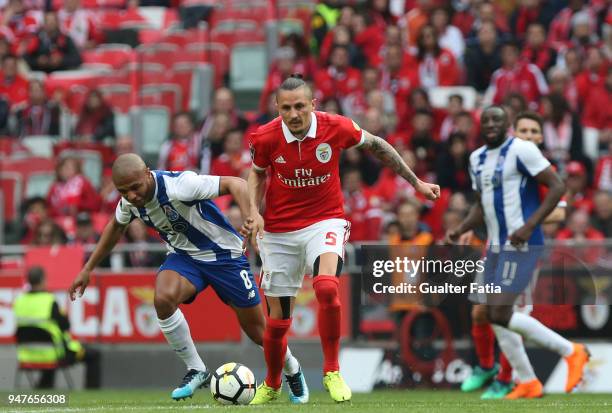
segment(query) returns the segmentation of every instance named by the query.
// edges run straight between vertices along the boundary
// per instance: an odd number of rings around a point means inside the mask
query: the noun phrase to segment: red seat
[[[176,45],[169,43],[156,43],[158,44],[142,45],[137,49],[139,62],[144,64],[149,63],[154,63],[162,65],[167,69],[171,68],[179,49]]]
[[[82,53],[84,63],[99,63],[111,65],[114,69],[118,69],[131,62],[135,61],[135,53],[129,46],[117,44],[106,44],[92,50],[87,50]]]
[[[225,76],[229,69],[229,53],[228,49],[225,45],[218,43],[208,43],[206,44],[192,44],[187,46],[187,51],[191,53],[202,53],[205,57],[205,61],[212,64],[215,70],[215,87],[220,87],[223,85]]]
[[[2,170],[0,173],[0,191],[2,194],[1,201],[2,199],[2,208],[5,221],[10,222],[14,220],[18,217],[18,212],[22,197],[24,185],[23,178],[19,173],[12,171],[6,171]]]
[[[65,102],[71,113],[75,114],[79,114],[81,111],[85,102],[89,89],[82,85],[72,85],[68,90],[65,100]]]
[[[171,115],[181,110],[183,102],[182,99],[182,91],[180,86],[176,84],[157,84],[159,85],[152,84],[143,87],[140,92],[139,104],[143,106],[162,106],[167,107]]]
[[[115,110],[117,110],[122,113],[128,113],[130,108],[133,103],[132,98],[132,90],[131,86],[124,84],[109,84],[100,89],[107,103]]]
[[[161,41],[163,37],[163,33],[159,30],[155,29],[142,29],[138,31],[139,42],[142,44],[152,44],[157,43]]]

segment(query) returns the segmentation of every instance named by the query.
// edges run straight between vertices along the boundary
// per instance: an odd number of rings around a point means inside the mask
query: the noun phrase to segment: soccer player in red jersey
[[[269,317],[264,335],[264,351],[268,372],[265,380],[258,389],[252,404],[263,404],[278,398],[281,390],[281,373],[294,302],[305,274],[312,274],[315,293],[319,303],[318,324],[324,358],[323,373],[323,384],[333,400],[340,402],[351,400],[351,391],[340,375],[338,361],[341,315],[338,287],[343,260],[343,244],[348,239],[350,224],[344,219],[343,200],[339,174],[339,160],[342,149],[358,146],[366,149],[413,185],[417,191],[430,200],[436,200],[440,193],[439,186],[420,181],[391,145],[384,140],[363,130],[353,121],[345,117],[316,111],[312,91],[298,74],[283,81],[275,97],[280,117],[260,127],[251,137],[253,165],[248,178],[251,213],[242,229],[244,235],[257,239],[263,264],[261,285],[268,303]],[[301,397],[291,397],[293,403],[307,403],[308,395],[306,390]],[[288,383],[295,395],[294,387],[305,386],[303,379],[301,383]],[[258,212],[266,193],[264,216]],[[266,191],[266,172],[269,168],[270,182]]]

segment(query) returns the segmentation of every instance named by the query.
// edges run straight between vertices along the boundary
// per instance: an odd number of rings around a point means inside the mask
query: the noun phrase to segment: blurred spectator
[[[361,172],[356,169],[346,169],[342,176],[342,185],[344,196],[344,209],[346,217],[351,223],[351,228],[349,241],[357,241],[376,240],[380,239],[380,235],[382,214],[378,206],[378,199],[373,195],[371,190],[365,188],[363,184]]]
[[[569,209],[583,209],[587,214],[591,212],[593,208],[592,191],[588,186],[588,183],[586,169],[582,164],[576,161],[572,161],[567,164],[566,171],[567,175],[566,184],[567,191],[566,196]]]
[[[148,244],[158,242],[155,238],[149,235],[146,224],[140,220],[136,219],[131,222],[128,227],[125,234],[126,241],[133,246],[140,247],[126,253],[127,257],[127,262],[130,267],[156,267],[163,263],[163,254],[161,254],[150,252]]]
[[[33,197],[24,201],[21,207],[23,214],[21,234],[21,243],[26,244],[31,243],[36,233],[37,228],[40,223],[48,219],[49,217],[48,205],[45,199],[41,197]]]
[[[23,109],[17,110],[16,115],[17,125],[16,136],[46,135],[59,136],[60,107],[53,101],[48,99],[42,82],[37,80],[32,80],[29,84],[28,101]]]
[[[420,86],[426,88],[431,88],[439,86],[454,86],[458,84],[460,75],[460,69],[452,53],[449,51],[440,47],[438,41],[438,36],[435,28],[431,24],[423,26],[417,39],[417,47],[409,66],[414,66],[418,69],[419,82]]]
[[[321,47],[320,53],[318,57],[319,67],[326,67],[329,63],[332,50],[335,46],[341,46],[346,47],[349,53],[349,66],[355,66],[358,64],[363,64],[364,58],[361,51],[354,42],[352,36],[349,26],[341,25],[337,25],[332,31],[328,32]],[[315,67],[315,75],[317,69]]]
[[[2,71],[0,74],[0,95],[5,95],[11,107],[26,103],[28,98],[28,80],[22,76],[18,74],[17,63],[17,58],[12,55],[6,55],[2,61]]]
[[[531,108],[537,107],[537,103],[540,97],[548,93],[548,87],[545,79],[542,73],[538,67],[532,64],[520,61],[519,46],[515,43],[506,43],[502,48],[501,52],[502,62],[502,67],[494,72],[489,87],[486,92],[485,97],[485,103],[501,104],[507,94],[511,92],[517,92],[524,96]]]
[[[599,231],[607,238],[612,238],[612,192],[603,190],[601,190],[596,192],[593,198],[593,204],[594,206],[593,215],[591,219],[591,223],[593,228]]]
[[[318,99],[323,100],[328,98],[345,96],[355,91],[360,88],[360,83],[361,75],[358,70],[349,66],[349,53],[347,48],[343,46],[334,46],[331,52],[329,66],[318,70],[315,76],[316,95]]]
[[[223,87],[215,90],[212,105],[211,112],[207,117],[202,127],[202,134],[206,136],[211,126],[206,123],[218,114],[223,114],[227,116],[230,123],[230,128],[238,128],[244,131],[248,126],[248,122],[236,107],[233,93],[229,88]]]
[[[528,26],[527,32],[526,41],[521,54],[522,58],[527,62],[536,65],[545,74],[556,62],[557,54],[554,48],[550,47],[547,43],[545,27],[539,23],[533,23]]]
[[[35,18],[27,12],[26,8],[22,0],[9,0],[7,5],[4,9],[2,15],[2,23],[0,27],[4,27],[9,30],[3,31],[3,35],[7,37],[11,44],[11,53],[20,56],[25,52],[25,45],[24,41],[28,36],[36,31],[38,24]]]
[[[463,134],[467,137],[467,141],[468,147],[472,150],[482,143],[479,140],[479,126],[472,113],[466,111],[462,111],[456,115],[455,126],[455,132]]]
[[[572,24],[571,37],[568,42],[566,42],[566,48],[575,48],[584,54],[585,51],[592,47],[598,47],[600,44],[599,39],[596,32],[593,31],[593,17],[586,11],[582,11],[575,14],[572,18]]]
[[[510,92],[504,97],[502,105],[506,110],[510,123],[513,124],[515,119],[516,115],[527,110],[528,109],[528,105],[523,95],[517,92]]]
[[[473,15],[475,18],[472,24],[471,31],[466,36],[469,42],[475,38],[482,25],[486,23],[490,23],[494,24],[497,33],[499,37],[506,39],[509,32],[508,24],[506,18],[495,3],[490,1],[475,1],[471,6],[473,10]]]
[[[577,209],[569,216],[567,227],[559,231],[557,238],[559,240],[567,240],[584,241],[603,240],[604,236],[602,233],[590,225],[589,214],[587,210]]]
[[[67,240],[66,235],[59,225],[52,220],[48,218],[39,223],[34,232],[34,236],[30,245],[37,246],[57,246],[66,244]]]
[[[585,106],[582,120],[584,126],[595,128],[601,130],[612,129],[612,64],[610,64],[607,69],[607,73],[603,87],[596,87],[589,93],[585,101]],[[606,110],[601,110],[604,108],[609,108]]]
[[[89,49],[94,47],[100,38],[101,34],[99,33],[95,23],[94,18],[90,11],[81,8],[80,0],[65,0],[63,6],[58,12],[58,16],[62,32],[68,34],[79,49]]]
[[[418,176],[423,176],[424,173],[433,169],[434,164],[434,160],[436,156],[436,141],[433,132],[433,115],[430,111],[423,109],[418,109],[414,114],[412,118],[412,134],[409,143],[409,147],[416,155],[418,162],[417,168],[418,172]]]
[[[589,19],[588,23],[590,27],[589,31],[594,33],[596,29],[596,18],[592,10],[585,4],[584,0],[569,0],[568,6],[559,12],[552,21],[549,28],[548,37],[550,44],[558,50],[566,46],[571,34],[573,26],[577,23],[572,18],[579,12],[584,11]]]
[[[397,105],[398,119],[397,134],[401,140],[406,140],[406,134],[411,136],[414,132],[414,115],[418,112],[429,112],[432,118],[432,124],[431,131],[437,140],[441,125],[446,116],[446,112],[441,109],[433,108],[430,102],[428,92],[423,88],[419,87],[411,90],[408,99],[401,100]],[[392,140],[398,140],[396,135]]]
[[[548,158],[558,164],[562,165],[571,159],[580,160],[584,160],[583,150],[582,133],[582,129],[579,118],[571,111],[567,102],[564,97],[556,94],[551,94],[542,98],[541,103],[541,113],[544,120],[544,133],[545,153]]]
[[[321,0],[315,7],[314,12],[311,18],[311,25],[312,35],[311,44],[313,53],[317,53],[328,31],[335,26],[340,18],[340,10],[341,0]]]
[[[568,69],[560,66],[555,66],[550,69],[548,73],[548,80],[550,92],[552,94],[557,94],[563,96],[566,100],[571,110],[575,113],[578,109],[578,93],[575,80],[571,75]]]
[[[419,203],[413,200],[403,202],[397,207],[397,220],[399,227],[399,235],[392,235],[389,239],[389,243],[395,245],[408,243],[412,245],[421,246],[426,246],[432,244],[433,237],[428,227],[420,221],[421,207]]]
[[[322,101],[320,106],[322,111],[325,112],[332,114],[339,115],[343,115],[341,105],[338,99],[336,98],[329,98]]]
[[[464,60],[466,69],[467,79],[467,85],[475,88],[477,92],[484,92],[489,85],[493,73],[501,67],[501,56],[500,49],[498,45],[497,34],[494,24],[490,22],[483,23],[478,32],[478,40],[476,44],[467,47]]]
[[[54,12],[45,12],[44,24],[37,34],[28,41],[25,58],[31,69],[37,71],[52,72],[58,70],[67,70],[77,68],[81,63],[80,53],[69,35],[61,33],[57,14]]]
[[[380,171],[380,166],[377,159],[376,161],[369,153],[357,148],[352,147],[342,152],[340,166],[340,175],[341,177],[346,169],[357,169],[361,171],[366,185],[370,186],[375,183],[378,179]]]
[[[384,62],[385,57],[387,48],[393,46],[398,46],[403,49],[402,30],[396,25],[387,25],[384,30],[384,42],[379,49],[376,54],[368,57],[370,66],[375,68],[379,68]]]
[[[436,172],[438,180],[437,183],[444,188],[448,188],[454,192],[469,192],[471,189],[471,184],[468,169],[469,153],[467,147],[465,135],[457,133],[452,133],[445,144],[442,151],[436,158]]]
[[[560,54],[561,58],[560,60],[563,66],[568,70],[570,75],[574,78],[579,74],[580,74],[583,68],[583,57],[577,49],[572,48],[567,50],[562,54]]]
[[[208,173],[204,171],[209,170],[212,160],[220,156],[223,151],[223,145],[226,134],[232,129],[230,118],[226,113],[218,113],[208,117],[203,129],[203,145],[200,163],[200,168],[202,173]]]
[[[134,152],[134,144],[133,140],[131,136],[124,135],[117,138],[115,142],[115,155],[118,156],[126,153],[130,153]]]
[[[431,18],[431,23],[438,34],[439,38],[439,44],[440,48],[445,49],[451,52],[457,61],[462,61],[465,51],[465,40],[460,30],[456,27],[450,24],[450,16],[447,8],[443,7],[437,7],[433,12]]]
[[[49,190],[47,197],[47,201],[51,216],[75,216],[80,212],[95,212],[99,210],[100,206],[100,197],[96,190],[88,179],[82,174],[80,160],[69,157],[65,157],[60,159],[56,167],[56,178]]]
[[[515,38],[520,41],[524,39],[530,25],[535,24],[539,25],[546,31],[554,17],[556,11],[551,3],[553,2],[546,0],[518,0],[518,7],[515,9],[510,18],[510,24],[511,30]]]
[[[600,89],[604,88],[605,82],[607,75],[608,65],[604,58],[604,56],[598,48],[592,48],[587,51],[585,65],[585,69],[576,76],[576,84],[578,96],[579,107],[583,108],[588,99],[591,92]]]
[[[104,171],[102,179],[101,187],[99,192],[101,200],[102,205],[100,211],[110,214],[114,214],[118,203],[120,201],[121,195],[116,189],[112,181],[112,170],[109,168]]]
[[[457,117],[463,110],[464,112],[463,103],[464,103],[463,96],[459,94],[452,94],[448,97],[447,114],[442,123],[440,129],[440,141],[444,142],[447,140],[451,133],[455,131],[456,127],[456,123]]]
[[[362,13],[358,13],[353,16],[351,23],[351,27],[353,36],[353,42],[357,49],[355,54],[351,56],[351,66],[362,70],[367,64],[372,65],[376,63],[377,59],[377,54],[384,44],[385,40],[383,33],[380,27],[372,23],[369,17]]]
[[[311,56],[307,41],[303,35],[296,33],[290,33],[284,37],[281,43],[283,47],[290,47],[294,52],[294,64],[292,72],[302,74],[306,80],[313,80],[315,72],[317,68],[314,58]]]
[[[431,13],[435,5],[433,0],[417,0],[415,6],[410,10],[399,20],[398,24],[404,31],[405,37],[407,41],[407,46],[417,46],[417,39],[421,30],[429,21]]]
[[[612,192],[612,129],[605,129],[600,136],[600,141],[602,137],[607,139],[608,149],[608,154],[599,158],[595,169],[594,187],[600,190],[604,190]]]
[[[210,175],[245,177],[251,164],[251,159],[249,151],[244,150],[243,142],[243,131],[235,129],[228,132],[225,137],[223,146],[224,148],[223,153],[218,157],[212,160]]]
[[[390,3],[394,0],[367,0],[367,7],[368,13],[372,19],[373,23],[377,27],[379,31],[384,31],[385,27],[389,25],[394,24],[396,20],[395,16],[391,13],[390,8]]]
[[[391,95],[386,92],[378,90],[372,90],[367,95],[367,103],[369,107],[377,110],[380,114],[385,136],[394,130],[397,124],[397,118],[394,101]]]
[[[380,74],[377,69],[371,67],[364,69],[361,73],[361,88],[346,96],[341,102],[343,114],[359,123],[362,123],[365,112],[368,108],[373,105],[388,117],[391,116],[395,117],[395,101],[393,95],[388,91],[380,89]],[[392,120],[388,118],[385,122],[385,126],[392,126],[386,122]],[[371,96],[372,91],[379,96]]]
[[[390,92],[394,97],[396,102],[396,106],[398,110],[398,117],[401,119],[404,115],[401,108],[411,91],[418,86],[418,73],[413,69],[406,66],[404,52],[401,46],[393,45],[387,47],[383,66],[381,72],[381,88],[386,91]]]
[[[76,228],[74,237],[71,241],[71,243],[76,244],[95,244],[99,240],[100,236],[96,231],[93,225],[92,219],[90,213],[86,212],[79,212],[76,217]],[[87,261],[87,258],[84,260]]]
[[[75,135],[80,137],[88,141],[94,141],[98,142],[102,141],[106,138],[115,138],[114,119],[114,115],[111,107],[105,102],[103,97],[98,89],[93,89],[89,91],[80,113],[78,122],[75,128]]]
[[[180,112],[173,116],[172,127],[172,133],[170,139],[164,142],[160,148],[159,157],[157,168],[161,170],[181,171],[188,170],[197,170],[199,157],[199,146],[198,135],[195,133],[193,120],[190,114],[186,112]]]
[[[270,97],[274,95],[277,89],[283,81],[295,72],[295,65],[296,61],[295,56],[295,51],[289,47],[281,47],[274,52],[274,63],[268,74],[266,82],[261,94],[259,104],[259,108],[261,112],[265,112],[269,101]]]

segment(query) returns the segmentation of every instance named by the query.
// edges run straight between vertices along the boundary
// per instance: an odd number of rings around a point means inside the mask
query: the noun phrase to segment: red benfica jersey
[[[264,214],[265,230],[269,232],[288,232],[298,230],[323,220],[335,218],[344,218],[343,199],[339,174],[339,162],[341,150],[363,143],[363,132],[358,125],[346,117],[313,111],[311,125],[305,137],[300,141],[293,135],[279,117],[260,127],[251,137],[251,147],[253,154],[253,168],[260,170],[270,168],[270,182],[266,194],[266,206]]]

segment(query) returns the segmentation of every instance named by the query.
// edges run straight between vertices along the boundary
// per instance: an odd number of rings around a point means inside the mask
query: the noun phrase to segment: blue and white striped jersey
[[[123,198],[118,203],[115,215],[117,221],[121,224],[128,224],[132,219],[140,218],[150,227],[155,229],[165,241],[170,252],[187,255],[196,260],[208,262],[240,257],[242,253],[242,239],[218,208],[210,199],[219,196],[220,176],[198,175],[192,171],[179,172],[151,171],[156,183],[155,196],[142,208],[136,207]]]
[[[508,236],[521,227],[540,205],[539,189],[535,176],[551,165],[534,143],[509,136],[504,143],[498,147],[493,149],[483,146],[474,151],[470,156],[470,173],[473,189],[480,193],[488,235],[488,245],[509,245]],[[528,243],[532,245],[543,245],[543,235],[539,225],[534,231]]]

